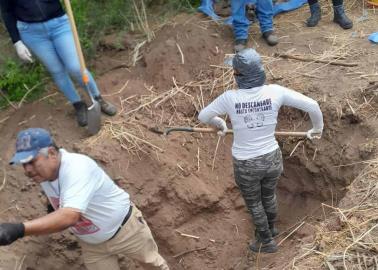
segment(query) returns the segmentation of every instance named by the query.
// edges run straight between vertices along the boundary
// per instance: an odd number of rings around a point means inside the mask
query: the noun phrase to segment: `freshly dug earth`
[[[321,203],[336,205],[360,168],[358,162],[369,158],[376,151],[372,143],[377,133],[376,115],[377,93],[374,89],[365,91],[366,87],[374,85],[374,77],[365,75],[373,74],[377,57],[376,47],[367,42],[365,34],[374,30],[368,22],[357,23],[352,31],[344,31],[332,23],[330,16],[325,15],[318,28],[304,28],[303,23],[307,15],[307,8],[303,9],[277,17],[275,22],[281,44],[273,48],[264,44],[256,26],[252,27],[250,45],[256,48],[263,56],[269,83],[276,83],[292,88],[319,101],[324,115],[325,129],[322,140],[313,142],[290,138],[278,138],[284,154],[285,170],[278,186],[279,212],[278,227],[282,233],[277,239],[280,246],[278,254],[257,256],[248,251],[248,243],[252,238],[254,228],[241,196],[233,180],[231,151],[232,137],[218,139],[216,135],[174,133],[166,138],[149,131],[148,127],[172,125],[194,125],[199,108],[221,93],[228,73],[222,65],[225,54],[232,53],[232,35],[229,28],[211,23],[200,15],[182,15],[156,33],[156,39],[142,48],[142,58],[132,68],[132,48],[138,43],[130,36],[124,37],[125,50],[111,44],[112,38],[104,39],[104,50],[94,63],[100,88],[123,112],[113,118],[104,118],[104,130],[96,137],[88,138],[86,132],[76,126],[72,109],[61,93],[24,106],[16,111],[12,109],[0,113],[0,159],[5,169],[5,185],[0,188],[0,221],[20,221],[44,215],[43,197],[38,186],[28,181],[20,169],[6,165],[14,150],[15,136],[19,130],[29,127],[42,127],[50,129],[60,146],[87,154],[97,160],[119,185],[129,192],[133,200],[143,212],[155,236],[161,251],[173,269],[250,269],[254,267],[264,269],[284,269],[297,253],[300,244],[315,237],[312,223],[322,219]],[[41,237],[28,237],[0,250],[0,269],[63,269],[84,269],[78,245],[73,236],[67,232]],[[282,108],[278,130],[307,130],[310,125],[307,116],[297,110]],[[357,67],[345,67],[326,64],[283,59],[272,55],[277,52],[304,55],[308,57],[357,63]],[[185,90],[142,108],[150,98],[181,87]],[[141,267],[125,258],[121,258],[122,269],[141,269]],[[125,141],[120,138],[127,135],[125,131],[145,141]],[[304,225],[287,238],[285,237],[304,221]],[[356,19],[361,13],[358,7],[351,16]],[[370,20],[378,19],[377,15],[370,14]],[[181,234],[190,234],[200,239],[188,237]]]

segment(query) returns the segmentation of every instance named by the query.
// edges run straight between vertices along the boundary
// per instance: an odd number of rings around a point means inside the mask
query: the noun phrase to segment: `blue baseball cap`
[[[49,146],[53,145],[53,141],[50,134],[47,130],[40,128],[29,128],[18,133],[16,143],[16,152],[9,164],[11,165],[16,164],[20,164],[27,163],[34,159],[38,154],[41,149]]]

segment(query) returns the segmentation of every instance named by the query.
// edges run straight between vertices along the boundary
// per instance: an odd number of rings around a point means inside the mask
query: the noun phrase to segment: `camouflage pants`
[[[269,231],[269,224],[274,223],[277,215],[277,206],[275,190],[276,188],[277,182],[283,170],[282,155],[280,149],[278,149],[264,155],[254,158],[246,160],[238,160],[234,158],[233,162],[234,166],[234,173],[235,179],[245,201],[246,205],[252,216],[255,227],[258,232]]]

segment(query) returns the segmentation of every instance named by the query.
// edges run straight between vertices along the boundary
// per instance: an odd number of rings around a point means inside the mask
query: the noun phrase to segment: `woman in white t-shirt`
[[[275,190],[279,178],[283,170],[282,155],[274,135],[279,110],[282,105],[291,106],[309,113],[313,128],[307,132],[308,139],[320,138],[323,130],[323,118],[318,103],[314,100],[290,89],[277,85],[264,85],[266,78],[259,54],[255,50],[248,48],[237,53],[228,63],[234,68],[234,76],[239,89],[226,91],[201,111],[198,117],[201,122],[213,125],[220,129],[219,134],[225,135],[227,128],[226,122],[218,116],[227,114],[230,118],[234,133],[234,138],[232,150],[235,180],[240,189],[247,206],[252,216],[255,227],[255,235],[256,241],[250,245],[250,249],[255,252],[266,252],[271,253],[277,251],[277,246],[273,238],[278,232],[274,225],[277,214],[277,206]]]

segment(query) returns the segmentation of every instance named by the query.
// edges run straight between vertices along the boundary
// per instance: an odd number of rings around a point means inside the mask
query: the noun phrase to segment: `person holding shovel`
[[[266,77],[260,56],[255,50],[248,48],[238,52],[228,63],[234,68],[234,77],[239,89],[226,91],[201,111],[198,117],[201,122],[217,126],[220,135],[225,135],[227,131],[226,123],[219,115],[227,114],[230,118],[234,134],[234,139],[232,149],[234,172],[235,179],[245,201],[246,205],[252,216],[255,227],[255,235],[256,241],[250,245],[250,249],[255,252],[263,252],[272,253],[277,251],[277,246],[273,238],[278,232],[274,225],[277,217],[276,186],[283,169],[282,155],[274,134],[277,122],[278,112],[281,106],[286,105],[302,110],[308,113],[313,126],[307,133],[308,139],[320,138],[323,130],[323,118],[318,103],[314,100],[299,93],[275,84],[265,85]]]
[[[130,201],[129,194],[115,184],[101,167],[97,165],[95,161],[85,155],[73,153],[57,148],[48,131],[40,128],[29,128],[18,133],[16,144],[16,152],[9,164],[21,164],[27,177],[40,184],[48,198],[54,211],[42,217],[20,223],[0,223],[0,246],[9,245],[16,240],[25,236],[50,234],[69,229],[77,237],[82,249],[82,254],[87,270],[119,270],[118,255],[122,254],[138,261],[148,269],[170,270],[167,263],[158,252],[158,248],[151,233],[150,229],[143,217],[141,211]]]
[[[87,105],[78,94],[72,81],[71,77],[82,86],[84,85],[82,78],[78,56],[75,48],[73,36],[69,21],[59,0],[41,1],[20,0],[16,1],[10,0],[0,0],[0,6],[3,20],[19,57],[24,61],[29,62],[33,62],[32,53],[41,61],[50,73],[55,83],[59,89],[63,93],[73,106],[76,112],[77,121],[80,126],[87,126]],[[87,69],[86,71],[89,78],[88,88],[95,100],[99,102],[102,112],[111,116],[115,115],[117,111],[115,106],[102,98],[100,92],[94,79]]]

